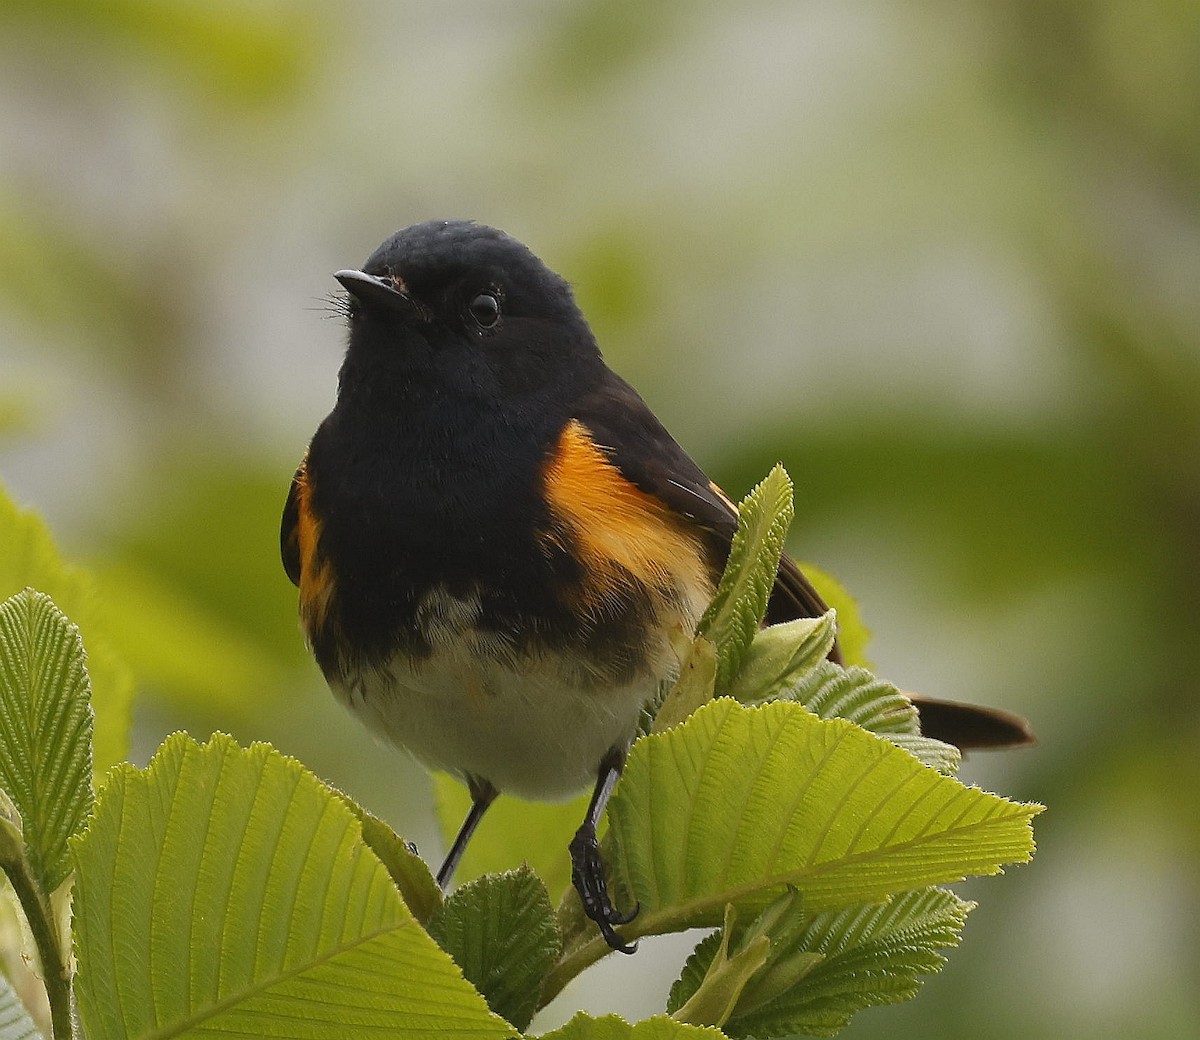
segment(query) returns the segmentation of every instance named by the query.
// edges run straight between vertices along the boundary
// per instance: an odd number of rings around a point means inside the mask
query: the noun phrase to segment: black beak
[[[399,290],[391,280],[377,277],[358,270],[349,269],[336,272],[334,276],[342,285],[352,298],[365,308],[371,310],[397,312],[412,316],[419,314],[419,308],[412,298]]]

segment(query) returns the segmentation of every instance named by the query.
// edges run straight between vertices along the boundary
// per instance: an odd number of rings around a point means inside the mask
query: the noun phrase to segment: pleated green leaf
[[[536,1011],[544,977],[560,953],[560,944],[554,914],[544,885],[531,869],[525,866],[515,871],[486,875],[457,889],[429,923],[429,932],[459,965],[467,979],[483,994],[492,1010],[520,1029],[526,1028]]]
[[[947,775],[956,775],[961,765],[962,759],[962,752],[955,746],[925,735],[897,734],[888,734],[887,739],[908,752],[925,765]]]
[[[738,1006],[722,1028],[730,1037],[831,1036],[846,1025],[854,1013],[866,1007],[901,1002],[916,996],[924,976],[939,971],[946,961],[940,951],[957,945],[967,913],[973,906],[944,889],[930,888],[901,894],[887,903],[811,915],[798,900],[789,916],[774,922],[771,931],[771,958],[765,966],[759,989],[747,988],[747,1007]],[[669,1013],[683,1006],[703,983],[709,964],[720,949],[720,932],[704,938],[688,961],[667,1002]],[[771,975],[798,963],[797,982],[781,990]],[[761,1000],[760,991],[768,986],[777,992],[767,1000]]]
[[[697,626],[696,634],[705,637],[716,646],[718,655],[716,689],[723,693],[738,670],[763,619],[778,568],[787,531],[793,516],[792,482],[781,465],[777,465],[739,506],[738,526],[733,538],[729,559],[715,594]]]
[[[0,786],[7,792],[20,815],[26,856],[30,871],[46,896],[65,880],[72,869],[67,841],[81,826],[92,805],[92,716],[89,700],[90,689],[83,646],[77,629],[46,595],[28,589],[0,603]]]
[[[408,911],[383,864],[363,840],[360,822],[340,798],[294,761],[262,744],[243,749],[220,734],[204,745],[178,733],[165,741],[146,770],[120,766],[111,772],[89,825],[73,842],[76,864],[74,937],[78,967],[76,989],[80,1017],[89,1040],[135,1037],[328,1037],[433,1034],[486,1038],[512,1035]]]
[[[0,1040],[43,1040],[43,1036],[33,1022],[23,1004],[8,981],[0,975]]]
[[[807,909],[814,912],[880,901],[901,891],[999,872],[1002,864],[1027,861],[1034,850],[1030,820],[1042,807],[1016,803],[965,785],[922,764],[905,751],[840,719],[820,720],[796,703],[775,702],[751,709],[724,697],[700,709],[686,724],[636,743],[609,807],[610,864],[619,906],[640,904],[641,913],[622,933],[628,937],[720,923],[726,902],[744,910],[759,910],[792,885],[799,891]]]
[[[886,737],[912,754],[925,764],[947,774],[955,774],[961,763],[961,754],[955,746],[921,735],[919,715],[909,698],[894,685],[859,667],[843,668],[829,661],[823,661],[812,670],[794,679],[783,693],[785,697],[802,703],[821,718],[844,718],[875,734]]]
[[[694,1026],[678,1022],[664,1016],[657,1016],[632,1025],[615,1015],[594,1018],[580,1011],[565,1025],[549,1033],[543,1034],[541,1040],[719,1040],[726,1035],[716,1028]]]
[[[786,690],[786,698],[801,702],[821,718],[844,718],[878,735],[889,736],[899,734],[916,735],[920,733],[919,715],[912,703],[892,684],[880,679],[861,667],[844,668],[824,660],[808,673],[795,679]]]

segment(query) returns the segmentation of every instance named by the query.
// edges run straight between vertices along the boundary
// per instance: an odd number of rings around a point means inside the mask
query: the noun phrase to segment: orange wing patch
[[[311,506],[311,485],[308,478],[306,465],[302,464],[296,478],[297,525],[295,534],[299,550],[300,566],[299,596],[301,621],[310,639],[317,630],[323,627],[335,589],[334,575],[328,560],[321,557],[318,551],[322,522],[313,512]]]
[[[580,422],[573,419],[565,428],[544,470],[545,491],[553,516],[567,532],[591,579],[583,594],[597,606],[617,598],[632,578],[679,601],[690,613],[702,608],[714,590],[699,537],[660,500],[645,492],[624,477]],[[561,539],[552,531],[547,537],[561,545]]]

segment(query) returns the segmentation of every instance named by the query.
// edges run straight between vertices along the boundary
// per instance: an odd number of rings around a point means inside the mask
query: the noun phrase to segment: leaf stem
[[[52,1033],[53,1040],[72,1040],[73,1035],[70,972],[60,947],[55,923],[46,899],[32,876],[24,855],[2,864],[21,905],[37,948],[51,1015]]]

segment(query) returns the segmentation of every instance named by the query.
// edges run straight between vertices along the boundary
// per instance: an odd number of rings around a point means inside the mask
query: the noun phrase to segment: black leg
[[[468,785],[472,798],[472,805],[437,875],[437,883],[444,891],[460,860],[471,837],[485,813],[497,796],[498,792],[488,781],[473,777],[468,777]]]
[[[636,952],[636,944],[626,944],[612,926],[629,923],[637,915],[638,907],[625,913],[615,910],[608,893],[603,863],[599,853],[597,838],[597,826],[613,788],[620,775],[625,759],[625,749],[612,748],[599,764],[597,780],[585,818],[569,846],[572,865],[572,883],[578,892],[586,915],[596,923],[607,943],[614,949],[627,954]]]

